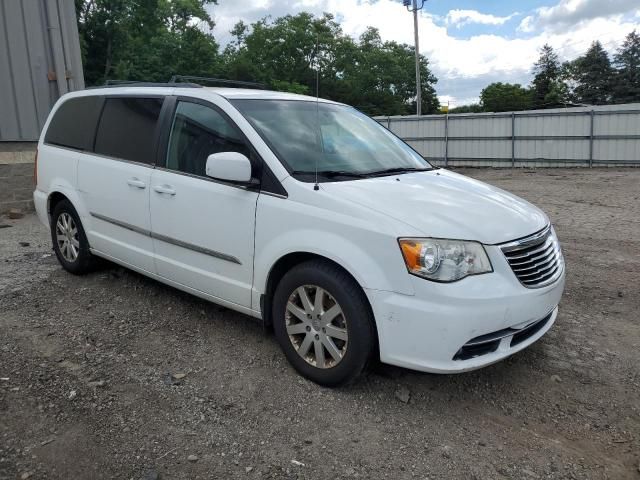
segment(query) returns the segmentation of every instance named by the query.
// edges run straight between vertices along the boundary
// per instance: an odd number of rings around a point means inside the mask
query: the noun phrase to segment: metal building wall
[[[640,104],[606,106],[504,113],[469,114],[391,117],[376,117],[378,121],[410,144],[427,159],[438,165],[461,166],[589,166],[640,165]]]
[[[74,0],[0,0],[0,141],[36,141],[50,109],[60,95],[70,91],[84,88],[84,83],[75,11]]]

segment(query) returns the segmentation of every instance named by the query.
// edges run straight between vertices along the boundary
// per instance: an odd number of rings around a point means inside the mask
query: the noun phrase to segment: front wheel
[[[273,302],[273,324],[276,337],[287,358],[297,371],[314,382],[326,386],[337,386],[349,383],[358,378],[365,369],[375,349],[375,332],[373,316],[366,298],[360,286],[343,270],[327,261],[315,260],[298,265],[284,275],[275,292]]]

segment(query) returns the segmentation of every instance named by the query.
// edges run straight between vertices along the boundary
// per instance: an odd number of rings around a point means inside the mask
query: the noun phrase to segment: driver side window
[[[176,110],[171,130],[167,155],[166,168],[198,176],[205,176],[206,159],[209,155],[222,152],[239,152],[250,158],[250,151],[238,129],[227,120],[221,113],[210,107],[195,103],[179,101]]]

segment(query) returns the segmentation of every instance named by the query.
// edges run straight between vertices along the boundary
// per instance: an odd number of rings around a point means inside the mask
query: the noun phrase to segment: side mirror
[[[252,170],[250,160],[243,154],[236,152],[221,152],[212,154],[207,157],[205,172],[207,176],[217,179],[233,182],[244,183],[250,183]]]

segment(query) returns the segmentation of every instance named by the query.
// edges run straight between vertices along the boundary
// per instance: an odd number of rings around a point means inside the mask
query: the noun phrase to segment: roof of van
[[[281,100],[299,100],[316,101],[316,97],[312,96],[277,91],[256,89],[235,88],[221,87],[204,87],[204,88],[228,99],[258,99]],[[322,102],[333,103],[337,103],[325,99],[319,98],[318,100]]]
[[[283,100],[316,101],[316,97],[285,92],[257,89],[218,87],[210,87],[194,88],[193,85],[186,85],[182,86],[179,84],[172,85],[164,84],[160,85],[146,84],[125,84],[116,86],[96,87],[74,93],[81,95],[88,94],[130,94],[144,91],[144,93],[155,92],[163,94],[168,94],[177,90],[183,95],[188,96],[194,96],[199,97],[198,92],[210,92],[221,96],[229,100],[238,99]],[[339,102],[318,98],[319,102],[335,104]]]

